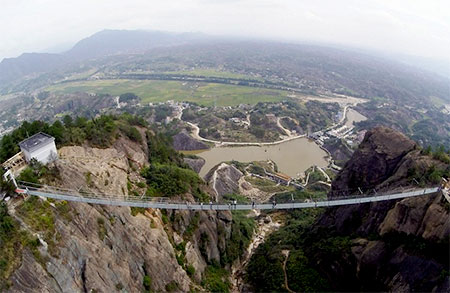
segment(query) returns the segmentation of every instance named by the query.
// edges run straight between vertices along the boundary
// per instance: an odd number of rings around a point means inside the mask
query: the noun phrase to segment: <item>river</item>
[[[320,167],[325,167],[329,164],[326,158],[327,153],[316,144],[306,138],[300,138],[281,143],[277,145],[261,146],[247,146],[225,147],[218,147],[203,151],[185,152],[186,153],[193,153],[205,159],[205,163],[200,172],[200,176],[204,177],[210,169],[221,162],[234,160],[242,162],[262,161],[270,159],[276,163],[280,172],[284,173],[292,177],[296,177],[298,173],[302,173],[312,165],[316,165]]]

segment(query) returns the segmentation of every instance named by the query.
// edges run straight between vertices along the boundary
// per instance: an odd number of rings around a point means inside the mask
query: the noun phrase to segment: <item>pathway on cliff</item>
[[[218,201],[219,197],[219,193],[216,187],[217,180],[218,174],[219,171],[227,166],[227,164],[223,163],[221,163],[219,167],[215,170],[214,171],[212,178],[212,187],[216,194],[216,202]]]
[[[282,250],[281,254],[285,256],[285,259],[283,263],[284,282],[284,285],[287,291],[291,293],[295,292],[291,290],[288,285],[288,279],[287,274],[286,267],[290,252],[290,250]]]
[[[288,129],[284,127],[281,123],[281,119],[284,118],[286,118],[286,116],[282,117],[277,117],[277,125],[281,130],[285,132],[288,137],[291,137],[292,136],[292,132]]]

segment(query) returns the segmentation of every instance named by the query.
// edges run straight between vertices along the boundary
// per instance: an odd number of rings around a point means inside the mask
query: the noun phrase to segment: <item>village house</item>
[[[292,180],[292,178],[291,177],[285,174],[277,172],[276,173],[272,173],[266,172],[266,175],[270,178],[276,182],[289,186]]]

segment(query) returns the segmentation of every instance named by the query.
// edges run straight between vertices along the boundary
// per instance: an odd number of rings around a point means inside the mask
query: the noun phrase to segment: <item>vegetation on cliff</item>
[[[86,142],[93,146],[103,148],[109,147],[117,136],[119,131],[132,140],[139,142],[142,139],[135,126],[146,126],[145,120],[128,114],[124,114],[119,116],[103,115],[97,118],[89,119],[82,117],[77,117],[74,119],[70,116],[66,116],[61,120],[57,120],[51,125],[42,121],[25,122],[11,133],[3,136],[0,142],[0,163],[19,152],[19,148],[18,143],[26,138],[39,132],[44,132],[54,137],[55,141],[58,146],[69,145],[80,145]]]
[[[204,182],[195,171],[192,170],[183,160],[184,156],[173,149],[171,139],[166,135],[159,133],[154,135],[149,135],[147,143],[149,151],[149,160],[150,166],[145,168],[141,171],[141,175],[147,180],[147,196],[171,196],[182,195],[189,192],[198,200],[205,202],[209,201],[209,196],[203,190]]]
[[[286,222],[284,226],[269,236],[267,240],[258,247],[251,259],[247,268],[247,280],[257,292],[280,292],[287,291],[284,285],[285,275],[283,268],[283,262],[286,260],[282,253],[283,250],[289,250],[290,252],[286,265],[286,272],[289,288],[296,291],[325,291],[330,289],[329,284],[311,264],[314,263],[314,258],[307,249],[312,247],[324,249],[331,249],[331,245],[341,244],[341,239],[331,239],[317,243],[312,236],[308,235],[308,229],[323,211],[323,209],[306,209],[302,210],[293,210],[286,213]],[[298,199],[323,198],[323,192],[305,191],[300,191],[295,193],[294,199]],[[345,247],[334,246],[333,249],[339,251]],[[284,195],[280,195],[277,200],[282,202]]]
[[[251,260],[247,269],[247,278],[257,292],[286,291],[285,276],[290,289],[296,291],[397,291],[401,290],[414,291],[448,291],[449,270],[448,263],[449,256],[448,225],[449,210],[448,205],[441,195],[428,195],[426,196],[395,201],[320,209],[301,210],[289,212],[286,225],[269,237],[265,243],[260,245]],[[388,191],[403,187],[432,186],[439,182],[440,178],[450,176],[450,166],[447,161],[447,154],[443,148],[421,150],[415,143],[400,133],[383,127],[379,127],[369,132],[351,159],[333,182],[331,196],[341,196],[337,191],[350,190],[356,186],[370,185],[380,192]],[[289,251],[287,258],[282,254],[282,250]]]
[[[20,225],[18,221],[13,218],[9,213],[5,203],[1,203],[0,206],[0,291],[6,290],[11,284],[9,280],[9,277],[16,268],[20,265],[21,255],[24,249],[29,249],[38,261],[43,264],[44,262],[39,252],[38,248],[40,245],[39,239],[24,230],[20,229]]]

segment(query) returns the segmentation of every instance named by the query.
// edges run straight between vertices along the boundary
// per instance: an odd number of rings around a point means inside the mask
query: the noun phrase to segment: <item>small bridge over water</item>
[[[427,195],[441,191],[445,194],[446,199],[450,201],[449,192],[449,183],[444,179],[444,184],[436,187],[410,190],[402,192],[367,195],[362,194],[358,195],[317,201],[308,200],[307,202],[303,201],[294,201],[279,203],[222,203],[210,202],[206,203],[192,202],[182,202],[173,200],[169,198],[146,198],[142,197],[109,195],[55,187],[46,185],[42,185],[18,181],[16,192],[33,196],[77,202],[115,206],[123,206],[162,209],[193,210],[241,210],[264,209],[294,209],[324,207],[328,207],[367,203],[407,198]]]

